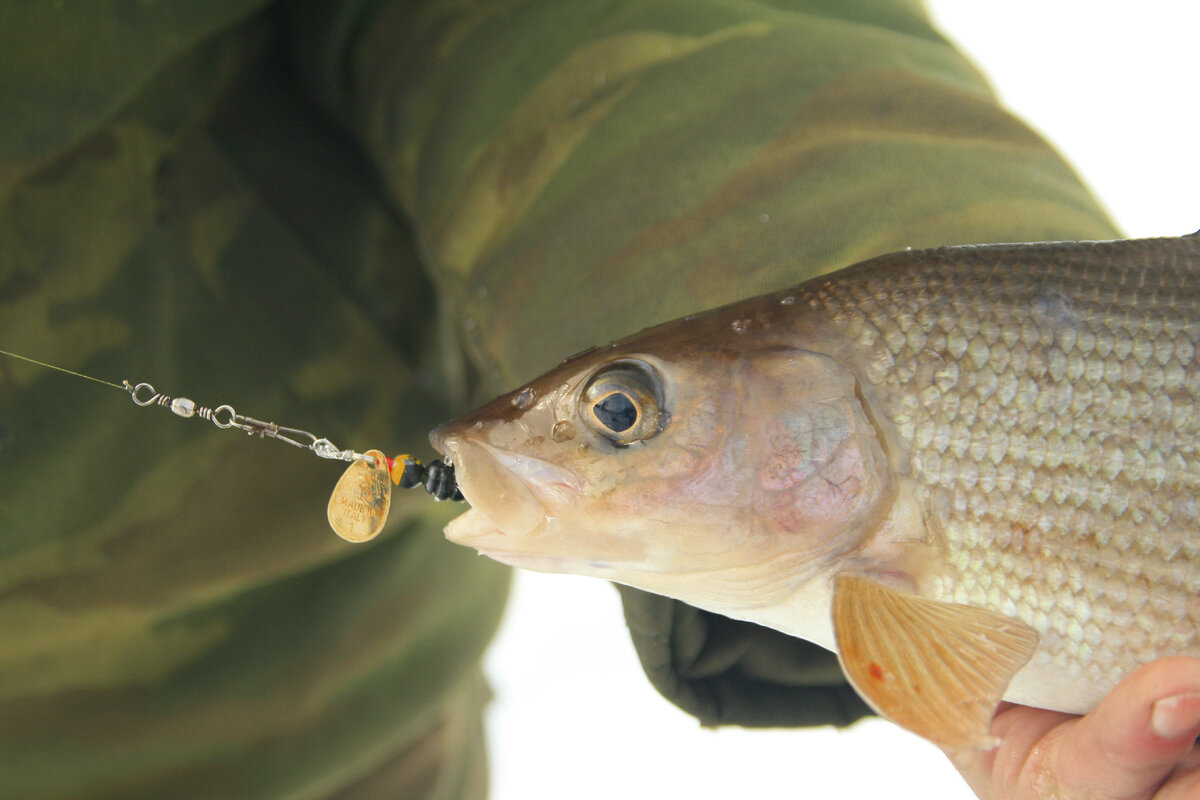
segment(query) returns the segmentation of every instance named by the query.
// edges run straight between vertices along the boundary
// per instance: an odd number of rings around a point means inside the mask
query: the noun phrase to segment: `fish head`
[[[432,444],[453,464],[460,489],[472,508],[446,527],[447,538],[507,564],[547,572],[567,572],[602,577],[743,618],[747,607],[770,604],[820,567],[856,548],[886,503],[889,481],[884,450],[856,392],[854,376],[827,355],[780,345],[769,336],[706,337],[714,322],[703,325],[681,322],[569,359],[542,377],[432,432]]]

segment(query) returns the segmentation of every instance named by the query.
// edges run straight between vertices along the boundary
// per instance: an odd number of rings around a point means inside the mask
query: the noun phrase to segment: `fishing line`
[[[329,522],[334,531],[345,540],[358,542],[372,539],[382,528],[389,510],[392,484],[404,488],[421,487],[436,500],[464,500],[455,480],[453,465],[438,460],[425,464],[406,453],[390,458],[377,450],[359,451],[338,448],[328,439],[301,429],[283,426],[240,414],[231,405],[223,404],[215,408],[199,405],[187,397],[174,397],[158,392],[151,384],[144,382],[134,384],[126,380],[119,384],[5,350],[0,349],[0,354],[117,389],[129,394],[135,404],[141,407],[162,406],[182,418],[197,418],[208,421],[220,429],[235,429],[260,438],[271,438],[311,452],[320,458],[352,462],[336,485],[328,507]]]
[[[5,355],[31,363],[39,366],[71,375],[118,389],[125,390],[124,386],[51,364],[8,351],[0,349],[0,354]]]

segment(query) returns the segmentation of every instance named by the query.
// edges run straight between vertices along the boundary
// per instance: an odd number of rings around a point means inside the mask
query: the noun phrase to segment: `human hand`
[[[1003,703],[993,722],[992,731],[1003,743],[988,752],[946,752],[978,797],[988,800],[1147,800],[1200,799],[1200,748],[1194,743],[1200,730],[1200,659],[1175,657],[1153,661],[1130,674],[1090,714],[1079,716]]]

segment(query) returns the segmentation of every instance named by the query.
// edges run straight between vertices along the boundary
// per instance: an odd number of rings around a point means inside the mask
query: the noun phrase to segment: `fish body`
[[[1200,655],[1200,524],[1196,499],[1200,491],[1200,237],[1170,239],[955,247],[886,255],[801,285],[665,324],[569,359],[546,375],[433,432],[433,443],[455,466],[461,489],[473,508],[448,526],[447,537],[514,566],[608,578],[817,642],[836,651],[856,688],[881,713],[947,748],[989,747],[988,721],[1000,699],[1077,713],[1089,711],[1128,671],[1161,655]]]

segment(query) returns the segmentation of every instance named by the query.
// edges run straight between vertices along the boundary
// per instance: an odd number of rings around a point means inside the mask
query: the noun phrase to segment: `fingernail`
[[[1150,725],[1152,732],[1161,738],[1174,739],[1194,731],[1200,724],[1200,693],[1181,694],[1162,699],[1153,704]]]

